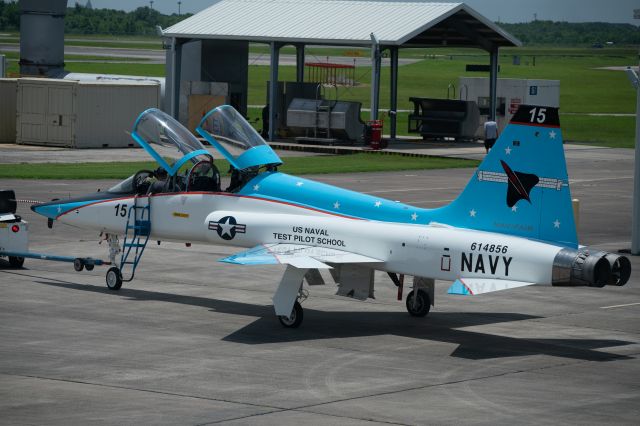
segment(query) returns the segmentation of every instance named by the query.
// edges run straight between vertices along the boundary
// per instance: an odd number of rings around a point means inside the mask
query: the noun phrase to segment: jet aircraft
[[[319,270],[327,268],[338,286],[337,294],[361,300],[374,297],[374,270],[386,271],[401,293],[405,275],[413,276],[413,288],[406,297],[406,308],[412,316],[424,317],[433,305],[435,280],[453,281],[449,294],[473,295],[531,285],[604,287],[625,285],[632,271],[628,258],[578,245],[557,108],[522,105],[457,199],[442,208],[424,209],[278,172],[282,160],[240,114],[230,106],[217,107],[204,116],[196,131],[232,165],[231,183],[222,190],[220,176],[212,155],[198,139],[173,118],[154,108],[140,114],[133,127],[132,138],[159,163],[156,171],[142,170],[108,190],[78,198],[59,200],[33,205],[32,210],[50,219],[102,232],[109,244],[111,266],[105,277],[110,290],[119,290],[124,282],[131,281],[149,240],[240,246],[248,249],[220,260],[237,265],[283,264],[287,267],[273,298],[275,313],[284,327],[299,327],[304,314],[300,303],[308,294],[302,283],[317,285],[325,284]],[[176,150],[178,156],[173,160],[156,148],[160,145]]]

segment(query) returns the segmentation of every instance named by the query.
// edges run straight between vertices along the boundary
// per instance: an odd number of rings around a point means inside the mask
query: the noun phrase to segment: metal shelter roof
[[[427,47],[449,46],[458,47],[475,47],[490,50],[495,47],[521,45],[517,39],[463,3],[438,3],[419,1],[375,0],[371,1],[355,0],[212,0],[213,4],[208,8],[164,30],[164,37],[294,43],[360,46],[371,46],[370,33],[374,33],[382,46]]]

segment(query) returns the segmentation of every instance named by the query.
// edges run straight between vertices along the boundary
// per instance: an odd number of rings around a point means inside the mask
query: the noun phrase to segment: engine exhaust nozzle
[[[626,256],[617,255],[612,253],[608,253],[605,257],[609,263],[611,270],[611,274],[609,279],[606,285],[620,286],[624,286],[628,281],[630,277],[631,273],[631,264],[629,260]]]
[[[601,287],[614,282],[623,282],[625,272],[630,275],[630,264],[626,258],[627,263],[618,259],[621,257],[603,251],[593,252],[586,250],[563,249],[555,256],[552,273],[552,284],[555,286],[580,286]],[[612,271],[614,263],[616,266],[617,273],[620,278],[616,278]],[[616,258],[612,260],[606,257],[610,255]]]

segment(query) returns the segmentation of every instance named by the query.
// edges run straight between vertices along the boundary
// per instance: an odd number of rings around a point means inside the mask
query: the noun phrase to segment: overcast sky
[[[633,8],[640,8],[640,1],[636,0],[466,0],[467,4],[491,20],[505,22],[528,22],[533,20],[536,13],[538,20],[546,20],[580,22],[599,22],[630,23],[640,26],[640,20],[633,20]],[[91,0],[94,7],[120,9],[129,11],[141,6],[150,5],[148,0]],[[211,5],[214,0],[181,0],[181,12],[195,13]],[[178,12],[178,0],[154,0],[153,8],[167,14]],[[68,0],[68,5],[73,6],[77,0]],[[85,4],[87,0],[79,0],[79,4]]]

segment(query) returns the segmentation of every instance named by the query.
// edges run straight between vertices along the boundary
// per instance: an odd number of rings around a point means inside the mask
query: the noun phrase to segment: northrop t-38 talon
[[[362,300],[374,296],[374,270],[386,271],[401,293],[405,274],[413,276],[413,289],[406,297],[406,307],[411,316],[426,316],[434,302],[434,280],[453,281],[449,294],[473,295],[530,285],[603,287],[625,285],[632,271],[628,258],[616,254],[591,250],[578,245],[557,109],[522,105],[458,198],[442,208],[424,209],[277,172],[282,161],[251,126],[229,105],[213,109],[201,121],[196,131],[232,164],[231,185],[223,190],[220,186],[220,177],[212,157],[199,140],[173,118],[154,108],[143,112],[135,121],[132,136],[159,164],[157,171],[142,170],[106,191],[82,197],[32,205],[32,209],[50,219],[106,233],[113,265],[105,275],[108,289],[118,290],[123,282],[131,281],[149,239],[229,245],[249,248],[220,261],[242,265],[286,264],[286,270],[273,298],[276,315],[285,327],[297,327],[302,320],[303,281],[310,285],[325,284],[319,269],[328,269],[338,285],[338,294]],[[174,161],[156,151],[156,145],[177,148],[178,158]]]

